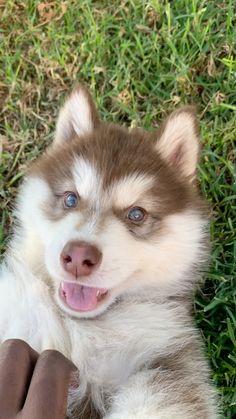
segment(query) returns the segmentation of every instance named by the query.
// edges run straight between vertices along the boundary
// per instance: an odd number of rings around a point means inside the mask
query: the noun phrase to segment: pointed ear
[[[60,111],[56,127],[55,139],[54,142],[59,143],[70,140],[74,135],[82,135],[91,133],[96,127],[99,123],[99,119],[97,111],[95,105],[91,96],[89,92],[86,87],[81,84],[76,86]]]
[[[159,139],[156,145],[157,150],[170,166],[181,172],[184,176],[192,179],[195,175],[200,146],[198,127],[196,116],[196,112],[194,107],[188,106],[190,107],[184,107],[171,114],[161,127],[159,133]]]

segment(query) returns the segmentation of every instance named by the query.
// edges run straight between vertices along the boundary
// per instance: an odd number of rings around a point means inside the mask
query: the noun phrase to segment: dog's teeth
[[[100,295],[100,291],[98,290],[96,294],[97,299]]]

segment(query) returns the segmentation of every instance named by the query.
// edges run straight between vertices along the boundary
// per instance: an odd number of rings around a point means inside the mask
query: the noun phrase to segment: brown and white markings
[[[20,191],[16,211],[18,222],[10,248],[1,270],[0,291],[0,321],[1,339],[17,337],[25,339],[36,349],[56,348],[72,359],[79,369],[79,388],[70,390],[69,417],[100,417],[108,419],[204,419],[217,418],[214,390],[209,381],[209,374],[198,333],[195,329],[191,316],[191,299],[202,269],[208,257],[207,222],[204,205],[199,195],[195,179],[199,150],[199,135],[193,107],[180,108],[166,120],[157,132],[149,134],[141,130],[129,130],[100,120],[93,101],[86,88],[79,85],[69,97],[59,115],[54,142],[31,167]]]

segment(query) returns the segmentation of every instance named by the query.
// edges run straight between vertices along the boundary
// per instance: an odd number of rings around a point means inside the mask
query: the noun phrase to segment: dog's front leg
[[[109,412],[103,419],[198,419],[215,419],[218,417],[214,405],[214,400],[207,384],[194,381],[192,376],[187,377],[174,371],[165,371],[158,368],[156,370],[152,370],[140,372],[130,379],[128,383],[118,392],[114,398],[113,403]]]

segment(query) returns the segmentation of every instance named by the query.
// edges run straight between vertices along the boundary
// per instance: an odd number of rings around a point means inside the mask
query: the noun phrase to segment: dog
[[[215,391],[209,377],[209,370],[199,334],[194,325],[191,312],[191,301],[209,252],[208,237],[208,222],[204,203],[199,194],[196,181],[196,171],[200,146],[199,133],[194,108],[185,106],[172,113],[156,131],[148,133],[138,129],[129,129],[101,121],[92,98],[86,87],[79,84],[72,92],[59,113],[54,140],[43,155],[32,164],[19,191],[15,212],[17,223],[1,268],[0,281],[0,341],[10,338],[24,338],[35,350],[57,349],[72,360],[79,369],[79,385],[69,391],[68,418],[141,419],[214,419],[218,417]]]

